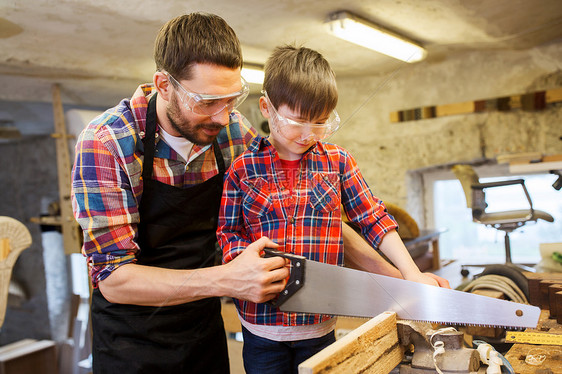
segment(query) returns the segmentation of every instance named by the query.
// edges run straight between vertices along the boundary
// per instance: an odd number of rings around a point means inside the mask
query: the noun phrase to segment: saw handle
[[[289,298],[301,288],[304,284],[305,267],[306,259],[305,257],[268,248],[263,249],[265,253],[264,257],[272,257],[279,256],[290,260],[291,264],[290,275],[285,288],[281,292],[276,299],[274,299],[267,302],[274,307],[278,308]]]

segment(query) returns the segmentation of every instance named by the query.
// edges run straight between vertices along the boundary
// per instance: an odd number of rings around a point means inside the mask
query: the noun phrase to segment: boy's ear
[[[153,76],[153,83],[160,97],[167,101],[169,101],[173,88],[171,83],[167,75],[163,72],[157,71]]]
[[[265,97],[263,96],[261,96],[259,100],[259,107],[262,114],[265,118],[269,119],[270,117],[270,115],[268,109],[267,101]]]

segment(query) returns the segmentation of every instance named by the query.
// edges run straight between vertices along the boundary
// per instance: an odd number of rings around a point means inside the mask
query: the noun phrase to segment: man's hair
[[[167,22],[160,30],[155,41],[154,50],[154,59],[158,70],[165,70],[177,79],[191,79],[191,67],[197,63],[203,63],[216,65],[234,69],[242,66],[243,61],[240,43],[233,29],[219,16],[212,14],[198,12],[176,17]]]
[[[265,75],[263,87],[275,108],[285,104],[292,110],[298,111],[303,118],[314,119],[332,111],[336,107],[338,96],[335,75],[326,59],[319,52],[303,47],[297,47],[289,45],[285,45],[276,48],[268,59],[265,66]]]

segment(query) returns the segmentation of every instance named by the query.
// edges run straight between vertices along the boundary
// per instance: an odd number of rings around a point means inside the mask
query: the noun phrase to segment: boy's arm
[[[342,223],[342,229],[344,245],[345,264],[350,267],[355,269],[398,278],[402,278],[402,275],[399,270],[387,261],[374,250],[358,233],[345,223]]]
[[[392,277],[403,279],[403,277],[399,270],[387,261],[381,256],[354,230],[348,225],[344,223],[342,227],[343,231],[343,236],[345,251],[345,262],[347,266],[355,269]],[[450,288],[448,280],[429,272],[422,273],[436,280],[440,287],[446,288]]]
[[[434,278],[422,273],[417,266],[410,255],[398,234],[395,230],[391,230],[384,235],[380,244],[379,247],[384,253],[400,271],[405,279],[422,283],[438,286],[439,284]]]
[[[414,262],[398,234],[396,230],[397,224],[388,214],[381,200],[373,195],[365,181],[353,157],[346,151],[342,183],[342,201],[344,209],[350,220],[359,224],[366,239],[374,248],[379,248],[400,271],[403,278],[405,279],[433,285],[449,286],[447,281],[434,275],[422,274]],[[346,256],[363,270],[379,273],[379,256],[372,248],[369,252],[365,247],[361,251],[359,244],[350,248],[352,252],[347,254],[348,248],[345,248]],[[396,274],[394,270],[385,267],[383,271],[387,271],[391,274]]]

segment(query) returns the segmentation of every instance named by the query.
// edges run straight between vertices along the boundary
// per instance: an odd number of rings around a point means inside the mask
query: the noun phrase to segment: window
[[[427,178],[424,174],[425,186],[433,186],[433,191],[428,191],[433,201],[433,220],[435,227],[448,229],[440,238],[440,251],[442,259],[457,259],[466,263],[504,263],[505,257],[504,232],[472,221],[471,209],[467,207],[464,193],[460,183],[451,173],[441,172]],[[500,179],[512,179],[523,178],[532,200],[534,209],[545,211],[554,217],[553,223],[540,220],[535,223],[529,223],[509,234],[511,243],[511,253],[513,262],[534,264],[540,261],[539,243],[562,242],[562,191],[555,190],[552,185],[558,177],[552,174],[539,174],[518,176],[506,174],[505,169],[496,165],[476,169],[482,182],[488,182]],[[524,209],[528,207],[525,196],[520,186],[490,188],[485,191],[489,210],[494,211]]]

